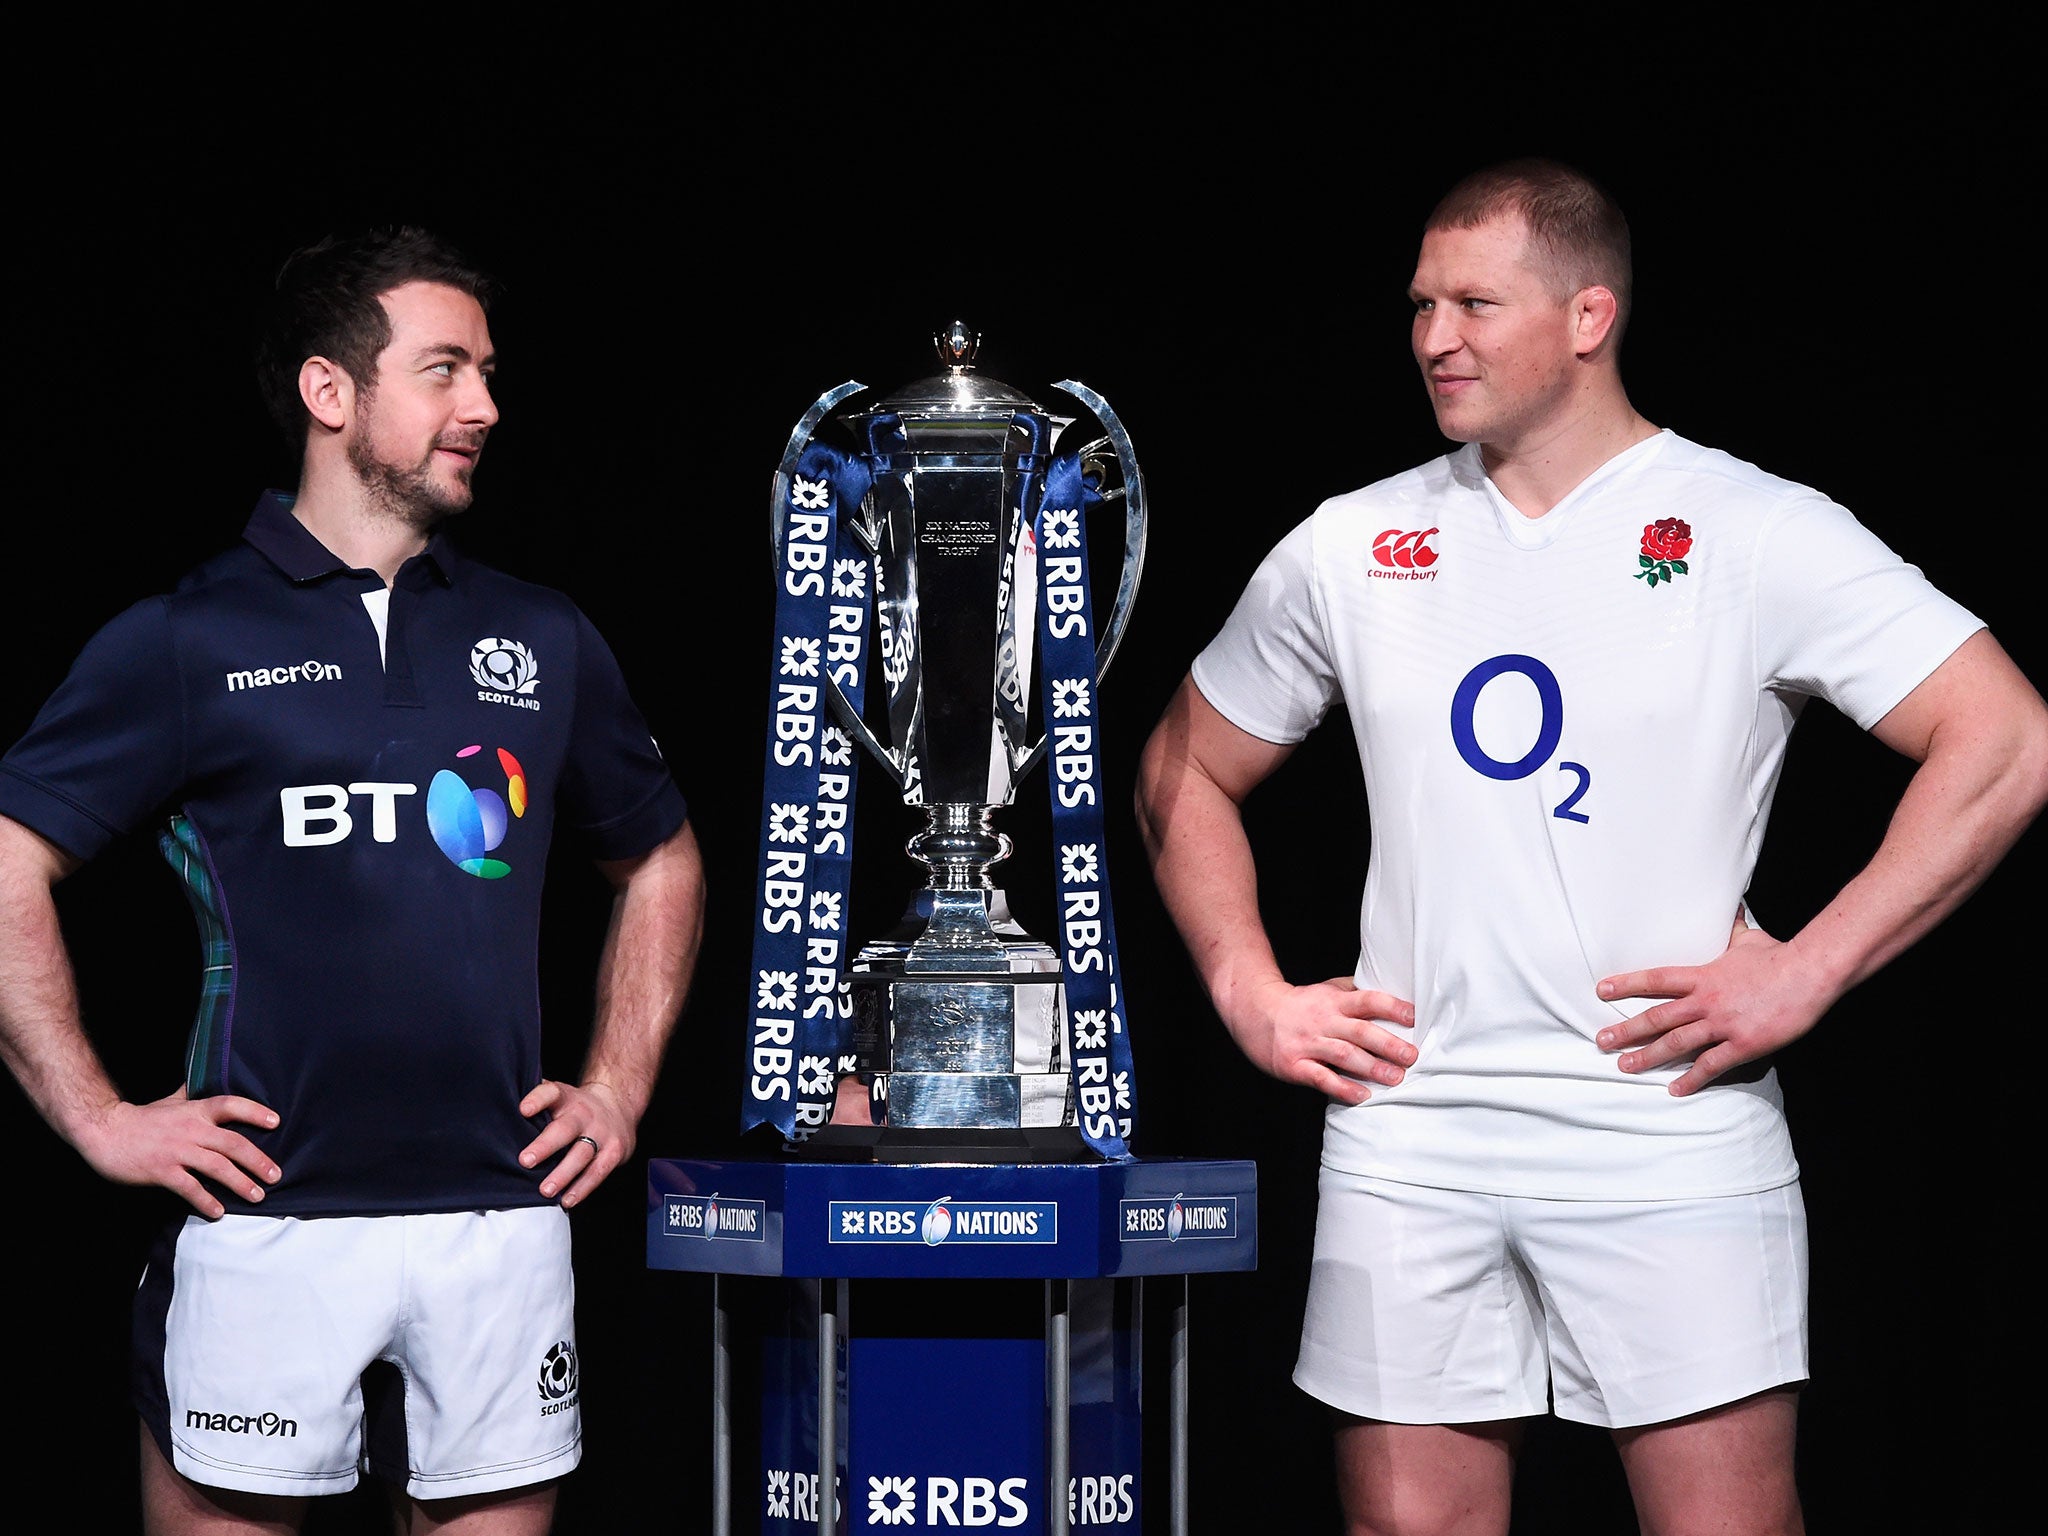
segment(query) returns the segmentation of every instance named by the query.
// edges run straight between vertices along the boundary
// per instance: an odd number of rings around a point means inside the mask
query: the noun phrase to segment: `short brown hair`
[[[1576,167],[1551,159],[1530,156],[1498,163],[1465,176],[1441,198],[1425,222],[1424,231],[1470,228],[1507,215],[1518,215],[1527,227],[1532,253],[1563,295],[1590,286],[1604,286],[1614,293],[1618,309],[1610,343],[1617,347],[1632,306],[1632,253],[1629,226],[1617,202],[1597,181]]]
[[[302,454],[308,434],[308,418],[298,393],[298,371],[306,358],[320,354],[338,362],[365,393],[374,388],[376,358],[390,341],[391,329],[380,296],[413,281],[444,284],[470,294],[488,312],[497,284],[448,241],[419,227],[399,225],[324,238],[291,254],[278,272],[268,326],[257,350],[257,377],[267,408],[293,448]]]

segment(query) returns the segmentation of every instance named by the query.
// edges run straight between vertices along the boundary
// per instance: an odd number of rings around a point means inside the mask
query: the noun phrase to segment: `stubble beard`
[[[466,473],[451,492],[433,476],[431,447],[426,458],[412,466],[401,466],[377,458],[370,444],[369,422],[364,419],[365,430],[354,436],[347,446],[347,458],[370,502],[384,513],[424,536],[444,521],[467,510],[473,498]]]

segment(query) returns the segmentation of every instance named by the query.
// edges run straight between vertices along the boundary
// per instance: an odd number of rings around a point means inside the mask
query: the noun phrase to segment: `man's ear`
[[[1618,302],[1612,290],[1602,285],[1592,285],[1578,291],[1573,300],[1574,309],[1575,351],[1581,357],[1590,356],[1602,346],[1613,330],[1619,309]]]
[[[298,386],[302,402],[314,420],[331,430],[340,431],[353,413],[355,390],[353,380],[342,366],[322,356],[312,356],[303,362],[299,371]]]

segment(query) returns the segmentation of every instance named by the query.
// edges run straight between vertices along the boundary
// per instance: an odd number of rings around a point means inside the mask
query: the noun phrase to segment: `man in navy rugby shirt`
[[[302,450],[299,488],[262,496],[239,544],[104,626],[0,766],[0,1053],[46,1121],[108,1180],[171,1189],[192,1207],[163,1234],[138,1293],[134,1326],[146,1525],[154,1533],[301,1528],[309,1496],[345,1492],[365,1469],[391,1482],[403,1526],[477,1536],[537,1536],[582,1448],[567,1212],[629,1158],[689,982],[702,929],[703,870],[685,804],[605,643],[568,598],[464,559],[441,528],[471,503],[471,481],[496,420],[488,279],[432,234],[404,228],[310,246],[284,265],[258,371],[274,415]],[[151,828],[191,898],[209,959],[180,1087],[154,1102],[124,1101],[85,1033],[52,888],[82,862]],[[577,1082],[542,1077],[537,966],[542,873],[556,834],[594,859],[615,890],[586,1062]]]

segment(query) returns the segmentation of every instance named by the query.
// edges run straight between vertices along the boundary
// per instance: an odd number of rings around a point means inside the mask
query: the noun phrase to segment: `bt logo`
[[[446,768],[437,772],[427,788],[426,813],[428,829],[437,847],[454,865],[479,878],[496,879],[511,873],[509,864],[486,856],[500,846],[513,818],[523,817],[528,805],[525,771],[511,753],[499,747],[495,754],[507,781],[503,795],[491,787],[472,788],[462,775]],[[409,783],[360,782],[287,787],[280,791],[284,841],[287,847],[325,846],[343,841],[354,831],[355,817],[348,808],[354,796],[369,799],[372,839],[383,844],[397,840],[397,801],[418,794],[418,786]],[[456,752],[457,759],[475,757],[485,749],[473,744]]]
[[[508,782],[503,797],[489,787],[473,789],[459,774],[445,768],[437,772],[428,789],[427,816],[430,833],[443,853],[460,868],[481,878],[498,879],[511,871],[508,864],[483,856],[501,845],[509,825],[508,816],[523,817],[526,807],[526,784],[522,768],[513,754],[499,747],[496,755]],[[458,759],[480,754],[482,747],[473,744],[456,753]]]

